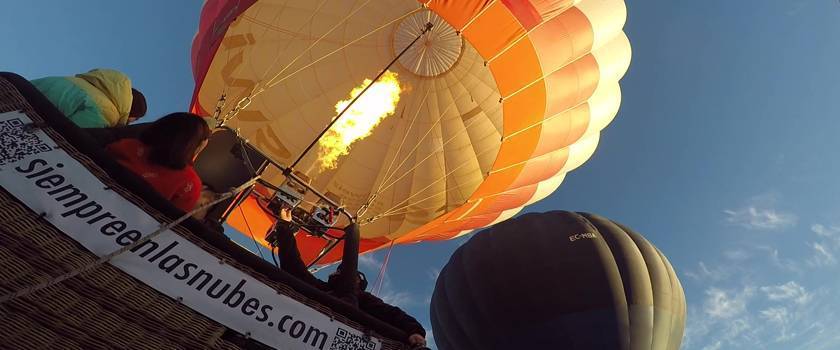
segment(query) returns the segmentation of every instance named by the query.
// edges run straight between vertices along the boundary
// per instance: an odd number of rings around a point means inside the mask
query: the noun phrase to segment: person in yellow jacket
[[[54,104],[57,108],[77,125],[84,128],[98,128],[123,126],[145,115],[146,111],[146,104],[145,97],[137,90],[132,88],[131,80],[124,74],[118,71],[109,69],[95,69],[88,72],[69,77],[47,77],[33,80],[32,84]]]

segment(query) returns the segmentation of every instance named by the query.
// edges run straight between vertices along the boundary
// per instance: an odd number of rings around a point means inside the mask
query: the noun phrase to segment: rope
[[[252,100],[266,91],[325,59],[333,55],[379,31],[421,10],[422,9],[415,9],[386,23],[332,51],[302,67],[288,74],[281,78],[279,73],[266,82],[262,87],[256,88],[258,83],[249,95],[241,99],[234,108],[227,112],[220,124],[224,125],[229,121],[237,116],[240,111],[248,107]],[[280,79],[275,81],[278,77]],[[259,83],[262,84],[261,80]],[[287,66],[284,70],[288,68]]]
[[[275,53],[273,62],[268,67],[260,77],[260,81],[263,81],[266,77],[279,61],[281,56],[280,52],[285,52],[294,40],[288,40],[284,47],[278,49]],[[302,32],[307,25],[311,26],[313,20],[323,6],[328,0],[322,0],[312,12],[309,18],[298,28],[296,32],[291,32],[285,33],[293,36],[299,32]],[[263,35],[265,36],[269,29],[273,29],[279,31],[282,29],[274,27],[269,23],[261,23],[254,19],[251,21],[258,24],[263,24],[265,29]],[[280,8],[271,23],[276,22],[277,19],[283,11]],[[248,16],[243,18],[251,20]],[[311,27],[310,32],[311,34]]]
[[[417,191],[413,194],[397,204],[393,205],[390,209],[387,209],[381,213],[382,216],[393,214],[394,211],[404,209],[442,194],[444,194],[454,189],[459,190],[463,184],[459,184],[455,187],[440,191],[436,194],[425,198],[425,199],[402,206],[411,199],[416,197],[437,183],[448,178],[451,175],[465,166],[472,163],[464,162],[460,165],[449,171],[443,176],[439,178],[425,187]],[[480,156],[494,150],[495,149],[489,149],[475,155]]]
[[[418,107],[408,127],[404,132],[399,146],[394,154],[394,156],[391,161],[388,168],[385,172],[383,178],[387,177],[400,154],[403,146],[424,104],[431,90],[431,87],[429,87],[418,105]],[[384,182],[380,182],[379,187],[374,191],[368,193],[368,197],[366,201],[359,209],[356,214],[357,217],[363,217],[369,208],[373,201],[377,199]],[[418,81],[418,85],[424,85],[425,81],[414,78]],[[400,117],[401,120],[404,115],[406,107],[404,107]],[[413,99],[412,103],[418,102],[417,99]]]
[[[270,80],[263,89],[257,90],[254,96],[261,94],[262,92],[275,86],[290,78],[300,72],[307,69],[321,61],[346,48],[389,26],[421,10],[422,9],[415,9],[388,22],[381,26],[374,29],[368,33],[361,36],[334,50],[285,76],[281,79],[277,81]]]
[[[394,240],[391,240],[388,250],[382,265],[379,272],[376,282],[376,287],[372,291],[374,295],[379,296],[382,286],[384,279],[385,273],[391,254],[394,244]]]
[[[244,212],[244,211],[241,206],[237,206],[242,216],[250,235],[257,250],[261,258],[265,260],[265,259],[262,252],[261,251],[260,246],[255,237],[247,219],[247,217]]]
[[[362,5],[356,8],[338,22],[326,32],[322,35],[305,49],[298,54],[294,59],[286,65],[276,74],[272,78],[268,80],[266,84],[269,85],[276,79],[280,77],[286,70],[299,60],[302,56],[308,52],[327,36],[332,33],[332,32],[351,18],[359,11],[368,4],[372,0],[366,0]],[[255,89],[251,92],[253,96],[253,92],[257,90]]]
[[[401,57],[416,43],[434,27],[431,23],[427,23],[426,27],[418,34],[416,38],[403,49],[352,99],[329,123],[305,149],[301,153],[289,167],[289,169],[292,169],[300,163],[306,155],[333,126],[372,86],[378,82],[378,81],[390,68]]]
[[[473,22],[484,14],[484,12],[497,2],[497,0],[491,0],[490,2],[485,5],[484,6],[484,7],[465,23],[463,27],[459,30],[458,31],[459,33],[463,33]]]
[[[471,126],[478,122],[482,118],[473,118],[468,124],[464,125],[463,129],[453,135],[420,161],[416,163],[413,167],[406,171],[402,172],[402,175],[396,179],[392,181],[381,190],[384,191],[394,185],[420,167],[426,160],[430,159],[443,149],[451,142],[456,139],[462,134],[468,131]],[[398,168],[397,168],[392,176],[398,174],[397,170],[399,170],[408,158],[405,158]],[[417,147],[409,154],[409,155],[416,151]],[[444,119],[442,114],[439,120]],[[418,146],[421,144],[418,141]]]
[[[456,107],[457,102],[460,98],[470,94],[470,90],[465,88],[463,93],[459,94],[456,98],[454,95],[452,100],[442,112],[438,114],[437,120],[429,128],[423,136],[419,139],[411,150],[402,159],[399,165],[394,169],[393,173],[385,177],[385,178],[380,185],[378,192],[384,191],[383,187],[385,183],[389,183],[393,176],[397,174],[402,167],[408,161],[410,156],[413,155],[425,140],[443,119],[448,112],[454,107]],[[455,135],[456,136],[460,135],[460,133]]]
[[[391,171],[399,156],[411,130],[419,115],[422,108],[425,103],[428,96],[431,90],[431,87],[429,87],[418,105],[417,111],[415,113],[408,127],[404,133],[401,141],[385,173],[384,179],[377,189],[374,193],[380,193],[382,188],[386,182],[390,177]]]
[[[161,226],[160,228],[130,245],[124,247],[104,256],[89,264],[76,269],[39,284],[35,285],[7,294],[0,296],[0,304],[41,290],[58,284],[62,282],[94,269],[122,254],[143,244],[184,221],[189,218],[195,213],[208,208],[229,198],[235,194],[240,192],[254,184],[259,177],[255,177],[244,184],[224,194],[215,200],[204,204],[194,209],[168,224]]]

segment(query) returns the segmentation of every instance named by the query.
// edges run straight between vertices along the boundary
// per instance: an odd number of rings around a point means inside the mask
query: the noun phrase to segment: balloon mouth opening
[[[464,42],[462,38],[452,26],[431,10],[424,10],[403,19],[395,28],[393,36],[393,51],[394,57],[412,42],[429,21],[434,25],[431,31],[419,39],[419,42],[414,45],[398,60],[398,64],[408,71],[422,77],[434,77],[448,72],[458,61],[462,55]]]

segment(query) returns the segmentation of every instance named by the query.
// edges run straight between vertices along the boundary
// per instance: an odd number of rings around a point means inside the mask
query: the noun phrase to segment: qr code
[[[19,161],[25,157],[31,155],[50,151],[52,148],[37,137],[37,135],[26,130],[26,124],[18,118],[0,121],[0,152],[0,166]]]
[[[376,344],[365,337],[353,334],[346,330],[339,327],[329,350],[371,350],[376,348]]]

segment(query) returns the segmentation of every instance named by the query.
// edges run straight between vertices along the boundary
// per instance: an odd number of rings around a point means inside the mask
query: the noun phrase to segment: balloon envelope
[[[556,211],[540,214],[528,214],[496,225],[474,236],[454,253],[438,277],[431,303],[431,318],[435,341],[440,350],[503,349],[631,349],[675,350],[680,348],[685,321],[686,306],[682,287],[671,265],[662,253],[639,234],[619,224],[592,214]]]
[[[192,110],[210,116],[218,106],[222,117],[238,106],[243,107],[228,123],[273,160],[290,165],[334,117],[336,102],[347,99],[350,91],[377,74],[431,22],[435,27],[392,66],[403,88],[394,114],[373,128],[370,135],[350,145],[349,154],[338,158],[335,169],[319,170],[314,150],[296,168],[306,173],[318,190],[335,193],[352,213],[367,207],[362,216],[362,250],[398,243],[448,239],[510,218],[523,208],[555,191],[566,174],[590,158],[598,143],[600,132],[617,114],[621,94],[618,83],[630,64],[630,44],[622,29],[627,14],[623,0],[536,0],[514,1],[466,0],[388,0],[366,1],[284,0],[206,0],[199,28],[194,41],[192,57],[196,86]],[[242,232],[249,231],[244,222],[260,222],[264,214],[244,208],[230,223]],[[277,184],[284,180],[281,174],[269,171],[264,176]]]

